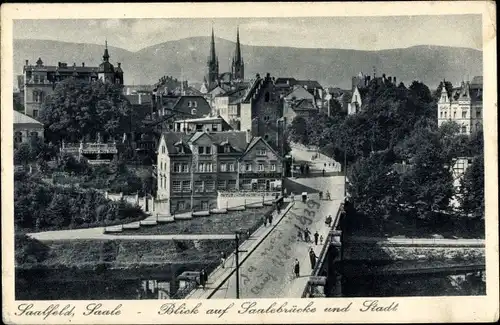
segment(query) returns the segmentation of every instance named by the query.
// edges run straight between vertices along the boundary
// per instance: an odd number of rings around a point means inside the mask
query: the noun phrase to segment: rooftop
[[[41,126],[43,125],[42,123],[38,121],[33,118],[26,115],[17,111],[13,111],[14,113],[14,124],[37,124]]]

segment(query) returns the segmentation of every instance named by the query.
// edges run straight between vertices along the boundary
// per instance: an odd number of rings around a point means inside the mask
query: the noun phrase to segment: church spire
[[[209,62],[215,62],[216,60],[215,44],[214,33],[213,26],[212,28],[211,40],[210,49],[210,53]]]
[[[239,25],[237,28],[237,33],[236,48],[234,57],[234,61],[237,62],[241,62],[241,50],[240,46],[239,31]]]
[[[107,41],[106,39],[105,44],[105,48],[103,58],[104,61],[107,62],[109,61],[109,58],[110,56],[108,52]]]

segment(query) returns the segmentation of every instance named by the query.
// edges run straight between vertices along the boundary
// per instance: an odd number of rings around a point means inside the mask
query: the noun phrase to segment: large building
[[[66,63],[60,62],[55,66],[46,66],[40,57],[37,61],[35,65],[30,64],[28,59],[23,67],[24,91],[24,102],[25,114],[32,117],[37,118],[43,102],[45,98],[53,92],[58,82],[69,78],[73,78],[84,83],[89,83],[98,79],[119,84],[123,84],[123,80],[124,73],[119,62],[115,68],[109,61],[110,57],[106,42],[103,58],[103,62],[97,67],[86,66],[84,62],[78,66],[74,63],[71,67]]]
[[[261,137],[252,137],[249,133],[241,131],[215,132],[202,131],[193,133],[179,132],[166,132],[162,134],[158,148],[157,163],[157,200],[169,214],[213,209],[217,208],[217,201],[218,191],[271,191],[276,181],[281,179],[282,173],[282,159]]]
[[[438,124],[439,126],[448,121],[455,121],[460,127],[460,132],[463,134],[469,134],[482,129],[482,110],[483,106],[482,102],[483,84],[483,80],[482,76],[475,76],[472,81],[462,82],[459,87],[455,87],[450,91],[443,86],[438,104]],[[444,81],[442,85],[446,85]]]
[[[14,123],[13,127],[14,135],[14,148],[17,148],[20,144],[25,143],[29,143],[30,141],[43,140],[44,136],[44,129],[42,124],[36,120],[28,116],[17,111],[13,111],[14,117]]]

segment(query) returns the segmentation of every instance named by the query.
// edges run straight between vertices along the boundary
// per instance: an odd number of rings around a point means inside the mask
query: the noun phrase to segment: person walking
[[[322,172],[322,176],[325,177],[325,169],[323,169]]]
[[[293,203],[294,201],[294,194],[295,193],[291,192],[291,199]],[[39,220],[38,218],[37,220]]]
[[[269,216],[269,224],[272,225],[273,219],[272,212]]]
[[[323,194],[323,193],[321,190],[319,193],[319,199],[322,200]]]
[[[311,233],[308,228],[306,228],[305,233],[305,240],[306,242],[310,242],[310,235]]]
[[[222,268],[225,268],[226,254],[225,252],[221,252],[221,262]]]
[[[261,219],[262,224],[266,227],[267,227],[267,218],[263,217]]]
[[[301,241],[302,239],[302,231],[300,228],[298,231],[297,241]]]
[[[331,226],[332,218],[330,214],[327,218],[326,222],[329,228]]]
[[[316,231],[314,235],[314,236],[315,245],[319,245],[318,244],[319,235],[317,231]]]
[[[324,243],[323,242],[323,237],[321,234],[319,241],[320,239],[320,244]]]
[[[316,255],[314,252],[312,247],[311,246],[309,253],[310,261],[311,265],[311,269],[314,270],[316,263],[317,256]]]
[[[205,289],[206,283],[206,273],[204,269],[202,269],[199,276],[200,276],[200,283],[203,289]]]
[[[296,278],[297,276],[297,279],[300,275],[300,265],[298,259],[295,259],[294,268],[294,272]]]

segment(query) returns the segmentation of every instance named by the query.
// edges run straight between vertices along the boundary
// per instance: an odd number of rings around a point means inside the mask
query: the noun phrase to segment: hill
[[[242,52],[245,63],[245,72],[247,77],[251,78],[257,73],[263,74],[268,72],[275,76],[317,80],[324,86],[337,86],[350,89],[351,77],[361,72],[372,74],[374,65],[378,74],[384,73],[389,76],[396,76],[398,80],[407,83],[413,80],[421,80],[433,89],[444,78],[458,84],[466,76],[482,75],[482,52],[474,49],[422,45],[408,48],[373,51],[345,50],[341,49],[320,49],[242,45]],[[194,37],[162,43],[133,52],[114,47],[109,47],[112,63],[121,62],[125,73],[125,84],[150,84],[156,82],[162,75],[170,75],[180,78],[182,73],[184,79],[199,82],[203,80],[210,41],[209,37]],[[21,74],[25,59],[35,62],[40,56],[46,65],[55,65],[60,61],[80,65],[83,61],[87,65],[97,65],[102,61],[103,45],[85,44],[40,40],[14,40],[14,74]],[[220,72],[229,71],[231,58],[235,45],[233,41],[216,38],[216,48],[219,59]]]

